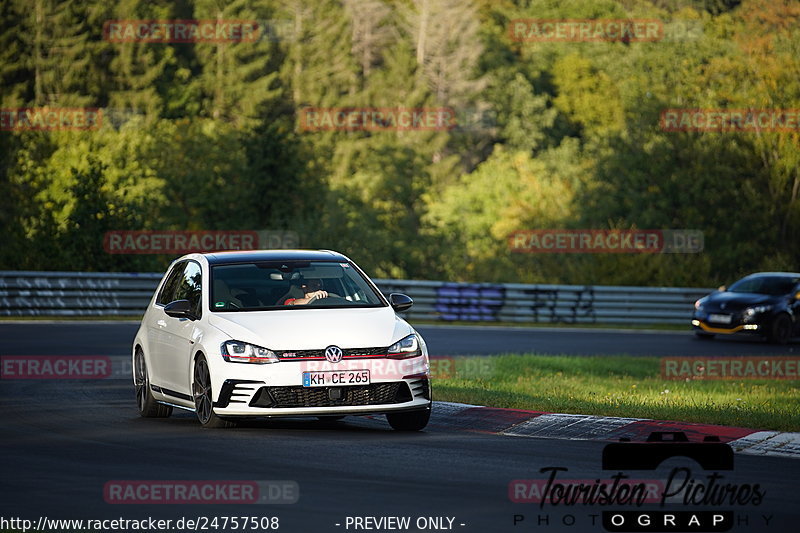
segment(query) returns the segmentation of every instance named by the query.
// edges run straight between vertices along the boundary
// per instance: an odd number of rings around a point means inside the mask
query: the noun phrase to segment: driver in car
[[[329,295],[327,291],[321,290],[322,284],[320,280],[316,279],[307,279],[300,286],[305,296],[301,298],[288,298],[284,301],[284,305],[303,305],[318,299],[327,298]]]

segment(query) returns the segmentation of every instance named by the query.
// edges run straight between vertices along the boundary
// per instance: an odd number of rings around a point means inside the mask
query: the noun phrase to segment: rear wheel
[[[194,368],[192,388],[196,414],[203,427],[212,428],[226,428],[234,425],[231,421],[218,417],[213,410],[212,389],[210,372],[205,357],[201,354],[196,358]]]
[[[134,382],[138,409],[140,416],[150,418],[163,418],[171,416],[173,407],[158,403],[152,395],[145,359],[141,348],[137,348],[135,352],[134,361]]]
[[[400,431],[419,431],[425,428],[429,420],[431,411],[428,407],[427,409],[414,411],[393,413],[388,413],[386,416],[388,422],[393,429]]]
[[[776,344],[786,344],[792,336],[793,323],[789,315],[782,313],[774,318],[770,326],[768,337],[769,341]]]

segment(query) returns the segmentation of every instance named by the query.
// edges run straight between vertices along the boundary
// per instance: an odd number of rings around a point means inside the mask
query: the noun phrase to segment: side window
[[[175,296],[178,284],[182,277],[185,268],[187,264],[186,262],[182,262],[175,265],[168,275],[166,280],[157,299],[157,304],[165,305],[177,299]]]
[[[201,268],[199,264],[192,261],[186,262],[186,267],[178,282],[175,298],[177,300],[188,300],[191,304],[193,312],[197,317],[201,316]]]

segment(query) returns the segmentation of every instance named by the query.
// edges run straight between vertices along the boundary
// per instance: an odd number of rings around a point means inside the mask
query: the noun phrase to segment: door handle
[[[158,326],[161,327],[166,327],[167,324],[166,323],[164,320],[158,320],[157,323]]]

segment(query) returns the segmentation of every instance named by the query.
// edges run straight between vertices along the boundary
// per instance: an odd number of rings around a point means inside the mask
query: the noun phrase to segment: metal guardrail
[[[156,273],[105,273],[14,271],[0,271],[0,316],[100,316],[109,315],[138,316],[142,315],[162,276]]]
[[[450,321],[543,323],[685,324],[689,321],[694,300],[709,293],[713,289],[693,288],[511,284],[466,283],[402,280],[374,280],[384,293],[403,292],[414,299],[415,305],[406,315],[410,319]],[[0,316],[141,316],[149,301],[162,275],[157,273],[104,273],[0,271]]]

